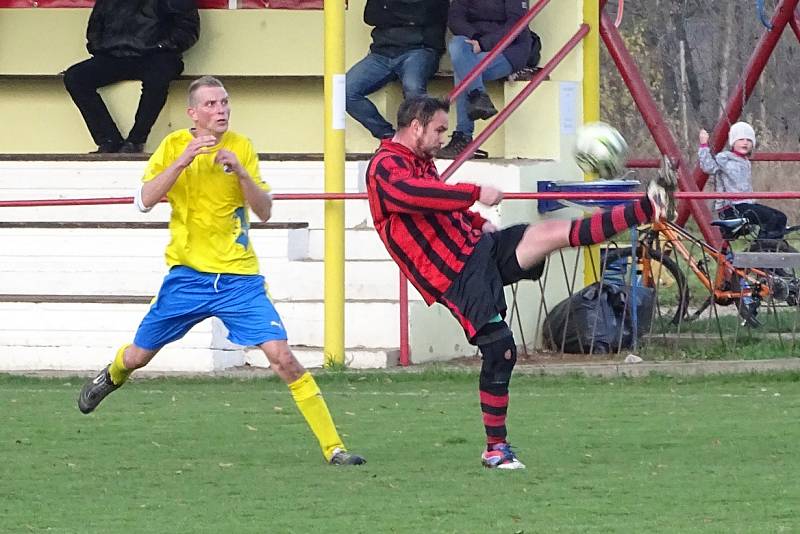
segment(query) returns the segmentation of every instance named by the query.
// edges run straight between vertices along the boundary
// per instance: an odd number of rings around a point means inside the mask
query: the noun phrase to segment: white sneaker
[[[482,464],[488,468],[505,469],[509,470],[516,469],[525,469],[526,467],[523,463],[519,461],[509,444],[505,442],[493,446],[491,450],[484,451],[482,454]]]

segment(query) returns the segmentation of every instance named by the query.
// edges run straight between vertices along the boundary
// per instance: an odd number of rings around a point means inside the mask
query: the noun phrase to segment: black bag
[[[612,284],[596,282],[556,305],[550,312],[543,323],[543,338],[545,346],[550,349],[567,353],[600,354],[614,353],[621,349],[632,348],[634,339],[631,310],[627,305],[628,290]],[[640,287],[636,286],[637,339],[650,330],[653,308],[654,292],[652,288]]]

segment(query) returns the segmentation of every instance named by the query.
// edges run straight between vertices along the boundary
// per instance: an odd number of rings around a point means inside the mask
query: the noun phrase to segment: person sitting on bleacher
[[[426,94],[428,81],[433,77],[438,69],[440,58],[445,49],[445,37],[449,0],[367,0],[364,13],[364,22],[373,27],[370,52],[346,72],[346,112],[368,130],[378,140],[393,137],[395,129],[379,112],[376,107],[367,97],[395,79],[400,79],[405,99]]]
[[[527,12],[528,4],[526,0],[452,0],[448,18],[448,25],[454,36],[447,45],[453,65],[455,86],[469,73]],[[484,82],[503,78],[527,66],[531,54],[533,39],[531,32],[524,29],[508,47],[491,62],[483,72],[456,99],[457,123],[449,143],[439,151],[438,158],[453,159],[472,141],[475,120],[485,120],[498,113],[485,89]]]
[[[93,57],[72,66],[65,72],[64,81],[66,88],[79,110],[98,148],[96,153],[142,153],[151,129],[166,102],[170,82],[178,77],[184,69],[182,54],[197,42],[199,35],[199,14],[194,0],[145,0],[138,2],[123,0],[97,0],[90,14],[87,31],[87,49]],[[125,141],[96,89],[124,80],[138,80],[142,82],[142,90],[134,124]]]

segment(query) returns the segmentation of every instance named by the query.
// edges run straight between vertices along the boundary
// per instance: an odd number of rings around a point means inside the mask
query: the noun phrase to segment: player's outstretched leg
[[[516,345],[511,331],[504,321],[498,320],[482,327],[473,341],[479,346],[482,357],[482,365],[479,382],[480,403],[487,440],[487,446],[481,457],[482,464],[487,468],[508,469],[524,469],[525,465],[519,461],[507,440],[506,418],[509,401],[509,387],[511,375],[516,361]]]
[[[645,223],[662,221],[674,216],[675,210],[674,193],[677,182],[674,172],[665,157],[665,162],[657,178],[648,184],[646,195],[630,204],[616,206],[609,210],[597,213],[588,217],[577,219],[571,221],[568,235],[569,245],[573,247],[598,244],[629,228]]]
[[[84,385],[79,395],[78,402],[78,406],[81,412],[85,414],[91,413],[100,403],[104,398],[117,389],[126,381],[132,370],[125,368],[123,361],[125,351],[131,344],[126,344],[118,350],[113,362],[100,371],[96,376]]]

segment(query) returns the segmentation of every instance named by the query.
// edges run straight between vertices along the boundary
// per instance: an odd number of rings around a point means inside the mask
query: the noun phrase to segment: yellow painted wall
[[[201,39],[185,56],[185,76],[218,75],[225,81],[233,100],[233,127],[249,135],[262,152],[322,153],[322,61],[323,17],[320,11],[251,10],[201,10]],[[85,48],[85,30],[90,9],[0,9],[0,116],[15,127],[0,131],[0,153],[57,153],[86,152],[95,148],[79,115],[58,77],[53,77],[72,64],[88,57]],[[557,130],[559,107],[557,81],[581,79],[581,55],[577,49],[531,97],[519,112],[484,145],[492,157],[524,157],[549,160],[559,157]],[[543,63],[576,31],[580,21],[580,0],[561,0],[549,3],[532,25],[543,40]],[[185,114],[185,91],[188,81],[174,82],[168,102],[152,132],[146,149],[152,150],[165,133],[188,124]],[[352,0],[346,15],[346,61],[348,67],[367,54],[370,28],[362,22],[364,0]],[[139,92],[138,82],[126,82],[102,90],[124,135],[132,122]],[[361,126],[347,118],[347,152],[360,153],[373,151],[377,144]],[[379,109],[392,121],[402,95],[396,83],[372,97]],[[498,108],[520,90],[520,84],[489,83],[489,92]],[[453,87],[449,78],[439,78],[428,89],[433,94],[445,94]],[[444,58],[439,70],[450,71],[449,58]]]

